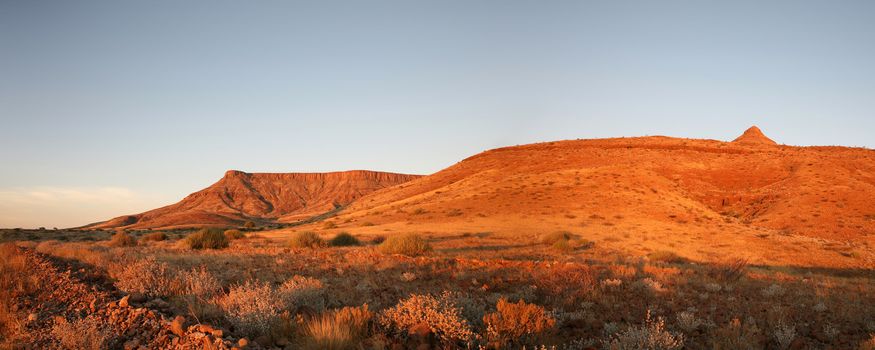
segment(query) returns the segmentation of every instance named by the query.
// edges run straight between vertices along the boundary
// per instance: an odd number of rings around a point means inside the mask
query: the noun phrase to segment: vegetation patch
[[[400,254],[410,256],[416,256],[425,254],[433,250],[428,242],[418,235],[413,233],[404,234],[391,236],[380,245],[380,249],[383,253],[390,254]]]
[[[671,263],[673,264],[684,263],[688,260],[684,258],[671,251],[659,250],[661,251],[656,251],[649,254],[647,256],[650,261],[658,262]]]
[[[125,247],[136,246],[137,242],[136,238],[130,235],[124,231],[119,231],[111,237],[110,242],[110,246],[117,247]]]
[[[314,232],[310,231],[305,231],[303,232],[298,232],[293,235],[289,243],[291,247],[296,248],[309,248],[313,249],[325,247],[326,245],[325,241]]]
[[[360,245],[360,241],[356,237],[349,233],[345,232],[341,232],[329,241],[329,246],[356,246]]]
[[[185,240],[186,245],[191,249],[221,249],[229,246],[229,240],[221,229],[213,228],[204,228],[187,236]]]
[[[160,232],[154,232],[143,235],[141,238],[142,241],[162,241],[167,240],[168,236],[163,232],[158,231]]]
[[[246,237],[245,233],[239,230],[234,229],[230,229],[225,231],[224,232],[224,236],[225,235],[227,239],[232,240],[241,239]]]

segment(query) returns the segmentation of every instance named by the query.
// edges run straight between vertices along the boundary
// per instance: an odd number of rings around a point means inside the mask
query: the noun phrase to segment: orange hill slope
[[[206,189],[194,193],[175,204],[134,215],[127,215],[89,226],[88,228],[126,228],[131,229],[185,227],[206,225],[229,226],[241,225],[248,220],[259,222],[291,222],[323,213],[348,204],[360,197],[380,189],[409,181],[420,176],[360,170],[324,173],[248,173],[231,170],[220,180]]]
[[[530,236],[557,230],[579,232],[588,237],[622,242],[614,245],[624,250],[686,249],[689,256],[704,257],[720,246],[744,250],[752,244],[763,249],[762,255],[781,255],[770,251],[771,239],[804,241],[830,246],[848,256],[872,250],[855,242],[868,242],[875,234],[875,151],[841,147],[797,147],[776,145],[754,127],[734,142],[657,137],[621,138],[551,142],[495,149],[475,155],[435,174],[365,196],[343,210],[335,220],[341,228],[367,233],[416,231],[430,233],[488,232]],[[804,246],[789,244],[796,251]]]

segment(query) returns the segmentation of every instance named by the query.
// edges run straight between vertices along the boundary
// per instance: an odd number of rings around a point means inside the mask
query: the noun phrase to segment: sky
[[[780,143],[796,145],[842,145],[875,148],[875,1],[467,1],[330,1],[126,1],[0,0],[0,227],[72,227],[169,204],[218,180],[228,168],[254,172],[313,172],[361,169],[430,174],[479,152],[496,147],[565,139],[655,135],[731,140],[753,124]]]

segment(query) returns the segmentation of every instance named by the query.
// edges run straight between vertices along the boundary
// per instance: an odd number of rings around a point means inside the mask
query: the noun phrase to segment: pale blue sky
[[[875,1],[343,1],[0,1],[0,227],[73,226],[170,203],[217,180],[228,169],[275,172],[368,169],[425,174],[435,172],[479,151],[501,146],[563,139],[650,135],[663,135],[730,140],[755,123],[776,141],[789,144],[875,147]]]

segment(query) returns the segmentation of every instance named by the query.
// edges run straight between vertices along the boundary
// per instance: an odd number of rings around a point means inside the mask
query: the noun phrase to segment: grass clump
[[[137,242],[136,238],[130,235],[124,231],[119,231],[111,237],[110,246],[117,247],[123,247],[136,246]]]
[[[234,229],[230,229],[225,231],[224,230],[224,234],[228,240],[233,240],[245,238],[246,236],[242,231]]]
[[[162,241],[167,240],[168,237],[167,237],[166,233],[162,232],[153,232],[142,236],[141,239],[143,241]]]
[[[340,232],[342,233],[337,234],[334,238],[329,241],[329,245],[337,247],[338,246],[356,246],[360,245],[360,241],[354,236],[349,233],[345,232]]]
[[[337,227],[337,224],[333,221],[327,221],[323,224],[323,228],[326,229],[333,229]]]
[[[221,249],[229,246],[229,241],[222,230],[215,228],[204,228],[194,233],[189,235],[185,240],[186,245],[191,249]]]
[[[398,235],[392,236],[387,239],[380,245],[380,249],[383,253],[390,254],[399,254],[411,256],[418,256],[430,252],[432,248],[429,243],[417,234],[410,233],[408,234]]]
[[[304,349],[317,349],[336,350],[355,349],[367,335],[368,327],[373,315],[368,309],[368,304],[358,307],[345,307],[341,309],[327,312],[306,321],[303,328],[303,335],[300,346]]]
[[[560,231],[558,232],[550,233],[542,235],[539,239],[541,243],[551,245],[561,241],[570,241],[575,236],[571,233],[566,231]]]
[[[504,298],[500,298],[496,306],[497,310],[484,316],[483,320],[487,330],[487,337],[490,345],[496,348],[503,348],[511,343],[525,344],[531,341],[535,341],[544,334],[552,331],[556,325],[556,319],[546,312],[543,307],[533,304],[529,304],[521,300],[516,303],[509,302]]]
[[[319,248],[327,246],[326,245],[325,241],[321,238],[314,232],[310,231],[305,231],[303,232],[299,232],[293,235],[289,243],[291,247],[296,248],[310,248],[314,249]]]
[[[648,259],[655,262],[674,263],[682,263],[686,262],[686,259],[680,256],[673,252],[669,251],[656,251],[647,255]]]

